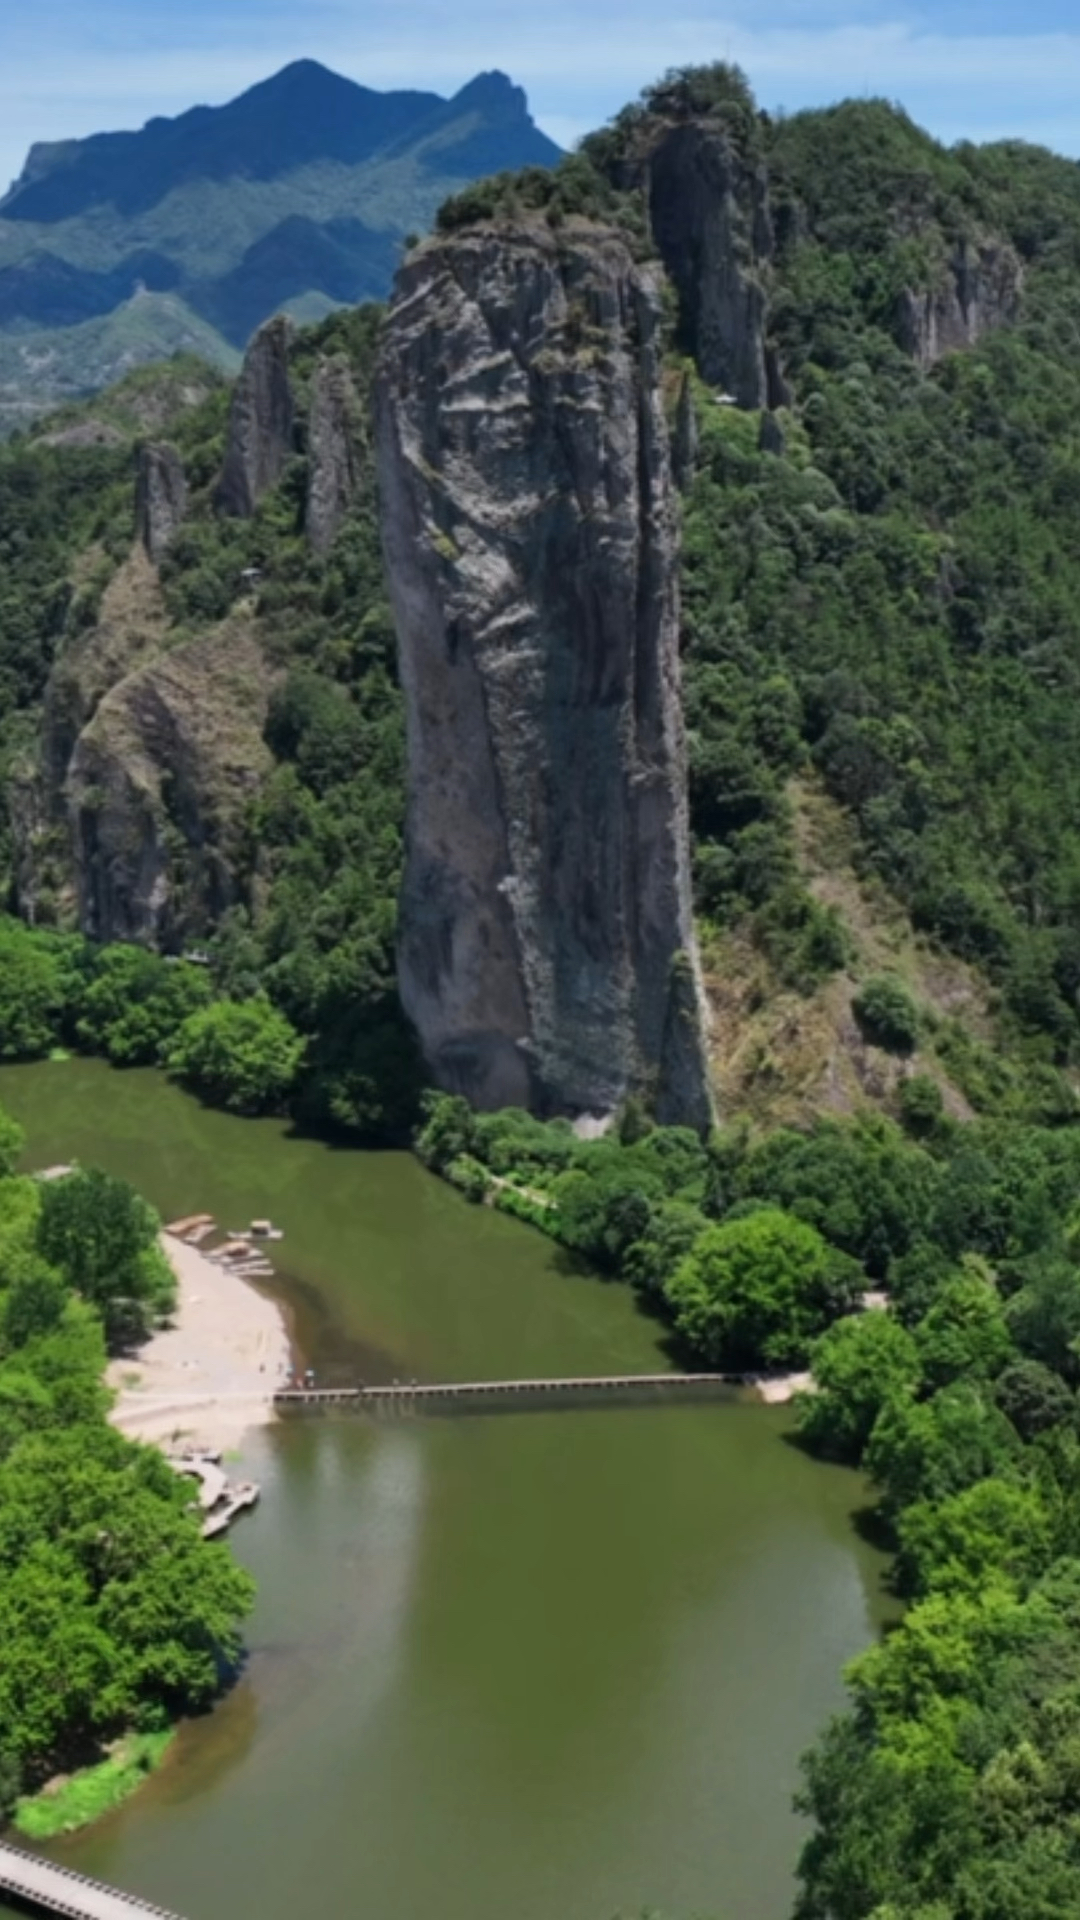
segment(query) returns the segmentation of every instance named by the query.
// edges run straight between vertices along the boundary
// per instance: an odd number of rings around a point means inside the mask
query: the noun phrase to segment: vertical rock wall
[[[743,408],[757,409],[773,404],[766,346],[766,298],[764,274],[774,249],[765,165],[740,154],[726,131],[707,123],[692,122],[667,128],[652,148],[647,162],[646,183],[651,228],[661,257],[678,293],[684,342],[705,380],[731,394]]]
[[[137,535],[151,561],[156,565],[162,560],[187,513],[188,491],[183,463],[177,449],[168,443],[145,443],[139,449],[136,485],[136,521]]]
[[[409,816],[399,939],[400,990],[439,1082],[486,1107],[517,1104],[542,1112],[611,1111],[631,1091],[646,1094],[663,1120],[705,1124],[710,1115],[691,918],[678,658],[677,517],[660,389],[660,300],[653,277],[633,264],[621,240],[601,229],[471,230],[424,246],[403,267],[390,313],[378,383],[377,430],[384,545],[398,633],[409,730]]]
[[[339,354],[329,358],[321,357],[313,375],[308,428],[308,451],[309,473],[304,527],[309,543],[318,556],[327,554],[361,487],[362,411],[346,356]]]
[[[294,403],[289,372],[289,352],[293,334],[292,322],[280,315],[261,327],[250,342],[232,398],[222,473],[215,498],[220,511],[238,518],[251,518],[262,495],[276,484],[294,448]]]
[[[977,244],[965,240],[958,243],[934,287],[904,290],[900,297],[898,319],[901,343],[925,371],[947,354],[974,346],[990,330],[1013,323],[1018,317],[1023,279],[1022,264],[1014,249],[1006,242],[989,238]]]

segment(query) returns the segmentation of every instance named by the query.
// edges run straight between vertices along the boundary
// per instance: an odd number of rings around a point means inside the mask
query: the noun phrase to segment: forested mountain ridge
[[[667,385],[675,464],[683,485],[683,653],[698,926],[713,989],[718,1076],[724,1107],[780,1119],[896,1101],[912,1055],[953,1110],[1071,1114],[1077,1016],[1076,567],[1071,536],[1076,375],[1065,317],[1080,253],[1078,168],[1032,147],[943,150],[892,107],[863,102],[771,124],[738,83],[714,78],[650,95],[558,168],[480,183],[446,205],[440,225],[612,223],[642,259],[666,250],[677,287]],[[392,992],[392,929],[399,870],[403,766],[392,635],[378,555],[371,441],[365,418],[380,319],[372,308],[278,340],[277,375],[261,347],[231,402],[226,383],[150,371],[0,455],[7,584],[2,632],[9,900],[38,921],[175,947],[244,927],[242,980],[265,978],[289,1017],[310,1032],[331,951],[335,1008]],[[906,1054],[882,1049],[857,1009],[860,983],[883,972],[908,1000]],[[181,516],[153,537],[132,468],[152,479],[161,442],[172,442],[184,477]],[[223,505],[226,444],[255,456],[264,426],[272,444],[257,496]],[[313,503],[325,487],[338,503],[317,539]],[[286,866],[318,910],[279,894]],[[151,820],[152,865],[137,872]],[[680,356],[694,347],[711,381]]]
[[[36,146],[0,206],[0,431],[59,401],[115,380],[130,367],[187,347],[230,369],[257,325],[282,307],[314,321],[338,306],[387,294],[405,235],[426,229],[447,192],[496,168],[554,164],[560,151],[531,121],[524,94],[500,73],[480,74],[448,102],[432,92],[374,92],[312,62],[299,60],[222,108],[195,108],[173,120],[154,119],[141,130]]]

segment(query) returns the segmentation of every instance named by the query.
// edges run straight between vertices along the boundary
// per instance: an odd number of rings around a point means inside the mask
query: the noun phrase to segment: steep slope
[[[190,344],[228,364],[228,346],[241,349],[256,326],[281,307],[308,317],[387,292],[406,232],[426,229],[445,194],[490,169],[554,164],[560,151],[533,126],[524,94],[500,73],[481,75],[450,101],[422,92],[377,93],[331,73],[312,61],[301,60],[221,109],[196,108],[174,120],[154,120],[141,130],[32,148],[23,174],[0,203],[0,341],[23,402],[39,406],[67,396],[79,360],[92,356],[82,392],[119,376],[126,367],[90,329],[141,296],[174,304],[142,311],[148,358]],[[176,341],[176,315],[183,310],[203,338]]]

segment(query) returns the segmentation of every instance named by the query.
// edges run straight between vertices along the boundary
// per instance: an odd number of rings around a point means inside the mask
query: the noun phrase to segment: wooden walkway
[[[0,1842],[0,1896],[9,1897],[31,1912],[69,1916],[74,1920],[146,1920],[179,1920],[177,1915],[65,1868]]]
[[[757,1375],[717,1373],[664,1373],[439,1383],[412,1383],[334,1388],[286,1388],[274,1393],[274,1405],[280,1412],[311,1413],[339,1409],[374,1412],[384,1409],[408,1411],[457,1407],[463,1410],[497,1404],[538,1408],[564,1402],[591,1405],[662,1403],[668,1399],[716,1398],[734,1388],[756,1385]]]

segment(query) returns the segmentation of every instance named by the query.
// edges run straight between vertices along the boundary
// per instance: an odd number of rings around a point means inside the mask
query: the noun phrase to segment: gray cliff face
[[[260,650],[242,620],[238,619],[129,674],[103,698],[75,743],[64,787],[81,930],[98,941],[127,940],[173,948],[203,934],[236,899],[246,807],[271,761],[261,735],[267,712],[268,681]]]
[[[613,234],[568,224],[556,239],[546,228],[472,231],[421,248],[403,268],[390,312],[377,389],[378,458],[384,541],[409,721],[409,814],[399,937],[400,990],[439,1083],[486,1107],[516,1104],[544,1113],[610,1111],[632,1091],[647,1094],[664,1120],[706,1124],[710,1113],[690,904],[684,756],[679,695],[676,508],[660,389],[659,290]]]
[[[154,564],[159,564],[187,514],[188,492],[182,460],[176,448],[169,444],[144,443],[139,449],[136,486],[136,519],[137,535]]]
[[[251,518],[261,496],[277,482],[294,448],[295,411],[287,361],[294,328],[286,317],[278,316],[261,327],[249,345],[232,399],[224,462],[216,498],[221,511],[239,518]]]
[[[167,619],[158,574],[143,545],[138,543],[104,592],[97,624],[72,636],[54,664],[46,686],[38,751],[21,766],[11,789],[19,795],[17,807],[9,796],[15,855],[15,882],[19,911],[32,920],[47,900],[65,921],[76,917],[75,856],[66,796],[68,773],[79,737],[108,691],[159,652]]]
[[[239,612],[195,640],[172,645],[157,569],[138,543],[105,590],[97,626],[74,635],[53,667],[47,687],[38,753],[15,770],[8,796],[14,843],[14,873],[19,909],[31,920],[46,912],[104,942],[121,939],[174,948],[202,935],[241,894],[249,800],[273,762],[263,739],[271,677],[249,615]]]
[[[700,432],[690,375],[684,373],[679,390],[672,433],[671,454],[673,476],[680,492],[687,493],[693,484],[697,469],[700,440]]]
[[[319,359],[312,385],[308,431],[309,476],[304,529],[315,553],[323,556],[330,548],[346,516],[357,497],[361,487],[362,410],[345,355]]]
[[[666,128],[652,148],[647,161],[646,186],[651,227],[657,248],[679,296],[683,342],[705,380],[731,394],[744,408],[756,409],[783,403],[780,394],[772,390],[765,335],[767,306],[764,276],[774,251],[765,166],[740,154],[724,128],[705,122],[691,122]],[[772,383],[775,390],[779,375],[775,369]]]
[[[965,240],[958,245],[939,283],[931,289],[905,289],[900,299],[899,324],[901,342],[925,371],[948,353],[973,346],[991,329],[1014,322],[1019,311],[1023,272],[1019,257],[1007,243],[990,240],[976,244]]]

